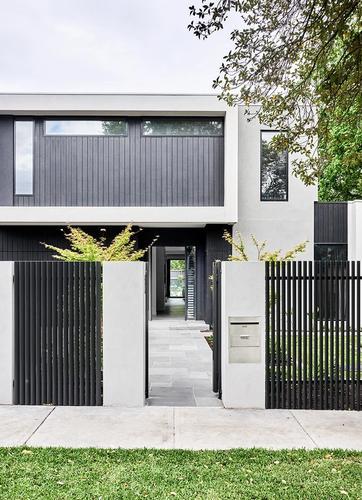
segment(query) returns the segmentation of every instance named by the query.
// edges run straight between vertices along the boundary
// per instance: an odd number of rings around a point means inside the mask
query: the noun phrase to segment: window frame
[[[35,120],[30,117],[14,117],[14,121],[13,152],[14,164],[13,177],[13,192],[15,197],[33,197],[35,192],[35,182],[34,169],[35,163],[34,159],[35,141]],[[18,122],[32,122],[32,172],[31,193],[17,193],[17,170],[16,143],[17,139],[16,134],[16,127]]]
[[[225,121],[223,116],[203,116],[199,117],[195,116],[152,116],[150,117],[143,117],[141,120],[141,137],[148,138],[157,137],[180,138],[216,138],[224,138],[225,136],[224,125],[225,127]],[[161,133],[153,134],[144,134],[144,126],[145,122],[153,120],[168,121],[174,120],[177,121],[185,120],[188,119],[191,121],[219,121],[222,125],[222,134],[218,135],[214,134],[213,135],[189,134],[178,135],[172,134],[159,134]]]
[[[289,200],[289,154],[286,150],[287,155],[286,164],[286,195],[285,199],[263,199],[262,184],[262,138],[263,133],[267,132],[274,133],[283,133],[283,130],[269,129],[260,129],[259,142],[259,194],[260,202],[277,202],[275,203],[288,202]]]
[[[42,122],[42,129],[44,137],[129,137],[129,122],[126,117],[117,119],[113,116],[106,119],[104,119],[109,117],[80,117],[59,116],[55,117],[43,117]],[[89,122],[93,121],[96,122],[111,121],[124,122],[126,126],[126,134],[67,134],[51,133],[47,133],[46,128],[46,122],[50,122],[52,121],[54,122],[59,121],[65,122],[68,121]]]

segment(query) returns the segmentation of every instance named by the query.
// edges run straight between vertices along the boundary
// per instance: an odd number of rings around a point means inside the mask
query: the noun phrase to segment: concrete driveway
[[[272,449],[295,448],[340,448],[356,450],[362,450],[362,412],[330,411],[248,410],[234,410],[219,408],[144,407],[140,409],[107,407],[70,407],[0,406],[0,446],[80,447],[143,448],[222,449],[260,447]]]

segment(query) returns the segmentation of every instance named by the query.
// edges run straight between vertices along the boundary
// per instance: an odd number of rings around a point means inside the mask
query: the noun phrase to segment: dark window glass
[[[33,195],[33,121],[19,121],[21,120],[15,122],[15,195]]]
[[[192,120],[188,119],[162,119],[157,118],[143,121],[142,126],[142,134],[145,136],[223,136],[223,121],[219,119]]]
[[[45,120],[45,135],[70,135],[74,136],[97,135],[127,135],[127,122],[123,120]]]
[[[288,153],[286,152],[279,153],[271,148],[270,143],[273,137],[279,132],[263,131],[261,133],[261,201],[287,201],[288,197]]]
[[[315,260],[318,261],[347,261],[347,244],[315,244],[314,248]]]

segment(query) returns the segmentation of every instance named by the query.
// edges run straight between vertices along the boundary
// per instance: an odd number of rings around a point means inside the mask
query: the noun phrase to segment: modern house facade
[[[306,186],[292,175],[290,159],[287,154],[277,155],[271,152],[268,143],[276,132],[246,119],[243,107],[230,108],[214,95],[55,94],[1,94],[0,102],[0,260],[52,260],[52,254],[40,243],[44,242],[60,246],[66,244],[61,229],[69,225],[82,226],[97,236],[103,227],[110,238],[126,224],[131,223],[142,230],[137,235],[139,245],[145,247],[157,236],[157,241],[150,255],[151,315],[162,314],[169,289],[170,271],[169,260],[185,259],[185,319],[211,320],[211,295],[209,278],[214,260],[226,260],[232,250],[222,237],[224,230],[241,233],[247,240],[247,250],[252,260],[256,258],[255,248],[250,245],[249,238],[252,233],[258,240],[266,240],[269,248],[287,250],[299,242],[308,240],[307,251],[300,258],[313,260],[314,228],[314,202],[317,197],[316,188]]]

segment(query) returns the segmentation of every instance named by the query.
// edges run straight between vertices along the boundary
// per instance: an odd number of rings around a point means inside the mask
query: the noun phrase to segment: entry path
[[[204,406],[208,407],[213,406],[219,407],[223,404],[212,391],[212,351],[205,338],[211,332],[205,332],[207,325],[202,321],[184,321],[179,318],[170,319],[168,316],[149,322],[149,376],[150,388],[148,404],[154,406]]]
[[[138,409],[128,409],[112,407],[55,407],[0,406],[0,446],[15,446],[68,447],[81,448],[85,447],[112,448],[219,449],[261,447],[270,449],[299,448],[339,448],[362,450],[362,412],[330,411],[248,410],[234,410],[219,408],[146,407]]]

